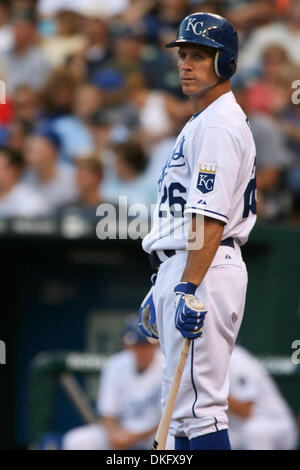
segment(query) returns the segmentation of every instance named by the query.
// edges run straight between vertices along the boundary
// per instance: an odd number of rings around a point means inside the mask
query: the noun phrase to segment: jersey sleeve
[[[113,361],[109,361],[106,365],[101,375],[100,380],[100,384],[97,403],[97,408],[98,414],[104,416],[108,416],[118,418],[121,412],[120,408],[121,406],[120,401],[118,397],[119,381],[119,376],[116,370],[115,365]]]
[[[253,377],[249,374],[244,371],[245,370],[236,371],[236,373],[231,375],[230,380],[230,395],[236,399],[242,402],[255,402],[258,393],[257,386]]]
[[[222,221],[227,223],[232,203],[233,196],[237,182],[242,152],[237,138],[230,133],[225,129],[217,127],[209,127],[200,131],[192,143],[190,150],[193,156],[192,177],[185,209],[185,214],[190,213],[202,214]]]
[[[258,389],[261,378],[258,367],[255,362],[246,355],[243,350],[241,351],[239,346],[236,346],[233,351],[230,362],[229,368],[230,390],[230,395],[234,398],[243,402],[255,402],[258,396]]]

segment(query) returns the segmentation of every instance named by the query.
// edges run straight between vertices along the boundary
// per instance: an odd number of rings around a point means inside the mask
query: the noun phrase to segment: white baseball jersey
[[[152,231],[143,239],[143,249],[149,253],[155,250],[166,250],[170,249],[183,250],[187,248],[187,237],[190,219],[189,214],[194,213],[205,215],[222,221],[226,224],[224,230],[223,239],[234,237],[241,246],[246,242],[256,219],[255,145],[246,115],[237,103],[232,92],[228,92],[217,99],[201,112],[192,116],[177,138],[174,149],[167,161],[161,173],[158,183],[158,201],[153,217]]]
[[[162,356],[159,350],[156,351],[154,359],[150,366],[142,373],[137,372],[135,359],[133,353],[127,350],[115,355],[109,360],[101,377],[100,389],[98,401],[98,411],[100,415],[110,416],[118,419],[125,429],[138,433],[148,431],[157,425],[159,421],[161,413],[161,385],[162,363]]]
[[[253,449],[285,449],[292,448],[296,443],[297,434],[295,422],[289,409],[285,401],[281,395],[275,383],[259,361],[243,348],[239,346],[235,346],[231,358],[229,370],[230,384],[230,395],[234,398],[242,402],[253,402],[251,416],[246,420],[230,413],[229,429],[232,444],[234,448]]]
[[[99,414],[116,418],[125,429],[137,433],[142,433],[157,427],[161,414],[161,390],[162,368],[162,354],[157,349],[153,362],[143,373],[137,373],[134,355],[128,350],[113,355],[108,362],[100,378],[100,387],[97,406]],[[63,449],[68,450],[112,450],[111,442],[104,426],[99,423],[77,427],[66,433],[63,440]],[[134,442],[133,449],[142,450],[150,449],[154,438],[155,432],[148,437]],[[169,435],[166,449],[174,449],[174,441]]]

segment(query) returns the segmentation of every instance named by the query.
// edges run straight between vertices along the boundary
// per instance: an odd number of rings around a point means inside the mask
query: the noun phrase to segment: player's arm
[[[100,424],[104,427],[107,433],[109,441],[113,449],[117,450],[121,450],[126,449],[126,441],[125,443],[126,438],[125,434],[126,432],[122,426],[117,418],[110,416],[101,416],[100,420]]]
[[[146,431],[137,433],[132,432],[128,430],[123,429],[123,431],[121,435],[120,433],[119,439],[119,443],[121,443],[123,447],[121,448],[126,449],[128,449],[134,446],[136,442],[146,439],[154,435],[157,429],[158,423],[156,426]]]
[[[224,223],[216,219],[204,216],[204,240],[203,247],[198,250],[193,249],[188,251],[188,257],[185,269],[180,282],[190,282],[198,286],[200,285],[211,263],[215,256],[217,250],[220,245],[224,229]],[[203,219],[203,216],[195,214],[192,219],[192,232],[195,234]]]
[[[224,224],[218,220],[207,217],[204,217],[204,240],[202,248],[189,250],[186,265],[180,283],[175,287],[174,291],[176,295],[175,322],[176,327],[184,337],[192,340],[202,336],[202,328],[206,313],[205,306],[200,300],[196,299],[194,295],[197,288],[201,283],[208,269],[214,258],[221,241],[224,229]],[[197,229],[201,229],[200,224],[203,223],[203,216],[195,214],[192,220],[192,234],[197,235]]]
[[[100,421],[106,430],[110,442],[112,447],[117,450],[125,450],[133,446],[137,441],[148,438],[154,434],[157,428],[157,425],[154,427],[144,432],[134,433],[124,428],[116,418],[108,416],[102,416]]]
[[[252,413],[254,403],[250,401],[248,402],[244,402],[237,399],[232,396],[229,396],[228,399],[229,412],[239,417],[240,418],[246,419],[250,418],[250,417]]]
[[[100,421],[100,425],[101,423],[104,427],[109,437],[110,438],[116,434],[120,429],[120,424],[118,419],[114,417],[108,416],[101,416]]]

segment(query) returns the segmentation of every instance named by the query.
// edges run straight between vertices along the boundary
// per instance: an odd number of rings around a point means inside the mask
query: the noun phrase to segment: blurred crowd
[[[239,33],[240,49],[238,72],[233,78],[232,87],[237,99],[249,118],[257,147],[258,214],[262,220],[300,220],[300,81],[300,0],[109,0],[0,0],[0,79],[6,84],[6,100],[0,104],[0,218],[54,216],[77,210],[85,217],[95,217],[97,206],[103,201],[117,204],[120,195],[128,197],[128,204],[139,202],[149,206],[155,203],[157,181],[160,171],[173,147],[177,134],[193,112],[189,100],[182,95],[178,78],[176,50],[163,47],[167,42],[175,37],[178,26],[183,17],[194,11],[206,11],[222,14],[235,24]]]

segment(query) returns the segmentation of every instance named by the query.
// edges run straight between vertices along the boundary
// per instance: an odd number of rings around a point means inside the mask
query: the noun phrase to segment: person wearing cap
[[[127,318],[123,334],[123,341],[124,349],[109,358],[101,375],[97,406],[97,411],[99,415],[99,422],[92,425],[83,426],[69,431],[65,436],[63,442],[63,450],[127,450],[150,449],[153,438],[159,422],[161,412],[160,397],[161,374],[162,358],[157,346],[148,342],[138,327],[138,317],[134,315]]]
[[[27,166],[27,171],[24,178],[24,183],[29,187],[39,193],[47,203],[50,212],[54,212],[60,207],[75,200],[77,196],[74,179],[74,172],[71,167],[59,163],[59,159],[61,143],[59,136],[51,129],[46,128],[37,130],[26,139],[24,153]]]

